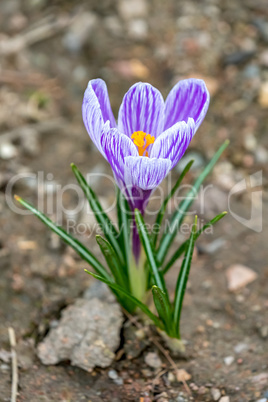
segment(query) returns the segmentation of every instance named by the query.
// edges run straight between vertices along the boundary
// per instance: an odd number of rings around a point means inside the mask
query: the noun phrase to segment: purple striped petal
[[[124,183],[124,163],[125,157],[132,155],[138,157],[138,152],[136,147],[129,137],[121,133],[115,128],[114,128],[102,133],[100,144],[107,159],[111,166],[117,181],[120,183]]]
[[[114,116],[112,111],[108,93],[107,87],[105,82],[101,79],[93,79],[95,80],[91,80],[91,82],[92,88],[96,95],[98,99],[104,122],[108,120],[110,121],[110,127],[112,128],[116,127],[116,124]]]
[[[189,118],[193,118],[195,125],[195,133],[203,120],[207,112],[210,98],[209,93],[203,80],[197,79],[186,79],[177,83],[170,92],[165,103],[165,129],[169,128],[178,122],[183,121],[187,122]]]
[[[98,79],[89,81],[88,86],[85,92],[83,100],[82,109],[82,115],[85,126],[92,140],[103,155],[103,152],[100,143],[100,139],[103,128],[106,121],[109,121],[109,124],[113,127],[115,126],[115,122],[114,117],[112,113],[107,90],[106,85],[103,80]]]
[[[125,183],[127,187],[135,187],[139,188],[143,190],[148,190],[153,189],[159,185],[168,173],[171,167],[171,163],[169,159],[160,159],[144,157],[127,156],[125,159]]]
[[[195,130],[195,122],[191,117],[186,124],[184,121],[175,124],[171,127],[165,131],[157,138],[152,147],[150,154],[150,158],[163,158],[171,160],[171,169],[176,165],[181,158],[185,152],[194,134]]]
[[[163,131],[164,125],[164,101],[160,92],[148,83],[137,83],[131,87],[124,97],[119,111],[118,122],[118,130],[130,137],[134,131],[142,131],[155,137]]]

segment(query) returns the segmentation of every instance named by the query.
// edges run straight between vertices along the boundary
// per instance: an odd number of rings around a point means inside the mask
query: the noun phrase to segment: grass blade
[[[169,200],[172,198],[179,187],[183,179],[186,174],[190,169],[194,161],[195,160],[190,160],[183,170],[181,174],[176,183],[168,195],[165,199],[159,211],[155,222],[156,226],[160,228],[163,219]],[[159,232],[156,232],[152,237],[152,240],[155,247],[157,243],[158,233]]]
[[[194,198],[202,183],[207,176],[211,171],[223,152],[229,144],[229,140],[226,140],[215,154],[209,163],[197,179],[192,188],[188,193],[186,199],[181,202],[177,211],[175,211],[171,220],[171,226],[168,232],[163,235],[161,239],[159,247],[157,251],[157,257],[158,265],[160,266],[162,265],[170,247],[177,233],[187,211],[193,202]]]
[[[155,259],[154,252],[152,248],[152,244],[151,244],[149,235],[146,228],[143,218],[139,210],[135,208],[135,218],[140,239],[143,245],[147,258],[147,262],[148,262],[154,284],[158,286],[163,292],[167,294],[165,284],[162,273],[158,270],[157,264]]]
[[[112,274],[114,278],[116,283],[117,283],[124,288],[129,289],[128,280],[124,271],[123,271],[117,256],[114,249],[106,239],[99,235],[96,235],[96,240],[101,250],[101,251],[105,258],[106,262],[109,267]]]
[[[119,235],[120,243],[123,249],[124,259],[125,257],[126,266],[129,267],[130,237],[130,211],[129,206],[127,201],[119,189],[118,188],[117,197],[117,209],[118,219]]]
[[[194,247],[195,239],[197,224],[197,217],[196,215],[194,226],[191,233],[188,246],[185,252],[185,254],[177,281],[175,293],[174,308],[174,326],[176,329],[178,338],[180,339],[180,318],[183,301],[189,274]]]
[[[114,283],[107,279],[93,273],[87,270],[85,270],[85,272],[97,279],[107,284],[109,287],[117,292],[122,294],[138,307],[153,321],[155,325],[161,329],[163,329],[163,325],[161,321],[151,312],[147,306],[129,293],[120,286],[119,285]]]
[[[118,241],[119,235],[115,227],[112,222],[108,216],[104,211],[96,195],[90,186],[89,186],[84,177],[75,164],[71,164],[71,168],[88,201],[97,221],[101,227],[103,232],[105,236],[109,242],[113,247],[118,255],[121,264],[124,265],[124,261],[123,257]]]
[[[162,271],[164,275],[184,252],[188,246],[189,242],[188,238],[184,243],[183,242],[177,251],[176,249],[176,251],[171,258]],[[226,211],[220,214],[219,214],[211,220],[200,229],[196,232],[195,240],[208,228],[217,222],[224,217],[227,213]]]
[[[58,226],[53,222],[44,214],[39,211],[33,206],[29,203],[20,197],[16,196],[15,195],[15,199],[22,205],[29,210],[48,227],[60,237],[63,241],[74,249],[79,256],[95,269],[98,274],[104,277],[108,280],[111,280],[111,277],[105,268],[87,248],[81,243],[70,235],[62,228]]]
[[[171,307],[166,294],[157,286],[155,284],[152,288],[152,290],[153,298],[156,309],[160,318],[163,322],[165,327],[165,329],[169,336],[174,337],[175,333],[173,329],[172,314]]]

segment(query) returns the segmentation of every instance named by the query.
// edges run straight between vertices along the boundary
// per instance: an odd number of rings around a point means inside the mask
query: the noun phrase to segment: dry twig
[[[16,349],[16,342],[15,333],[13,328],[9,327],[8,329],[10,345],[11,347],[12,369],[12,378],[11,397],[11,402],[16,402],[17,393],[18,389],[18,370]]]

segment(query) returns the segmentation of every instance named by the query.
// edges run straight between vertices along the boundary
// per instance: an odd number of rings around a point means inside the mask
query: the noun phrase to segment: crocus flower
[[[165,102],[160,92],[148,83],[137,83],[131,87],[125,95],[119,110],[118,121],[117,125],[112,111],[105,82],[100,79],[90,80],[84,95],[82,110],[84,124],[91,138],[99,150],[111,165],[115,179],[119,187],[125,194],[132,208],[138,208],[143,213],[146,207],[150,194],[162,181],[182,157],[195,133],[205,117],[209,103],[209,94],[204,81],[197,79],[188,79],[180,81],[173,87]]]

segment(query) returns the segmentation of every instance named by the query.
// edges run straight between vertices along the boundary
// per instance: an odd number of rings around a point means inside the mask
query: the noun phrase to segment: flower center
[[[142,131],[135,131],[131,136],[131,138],[136,146],[137,146],[139,154],[139,156],[146,156],[148,157],[148,151],[146,151],[149,145],[153,144],[155,140],[155,137]],[[145,151],[145,155],[144,154]]]

